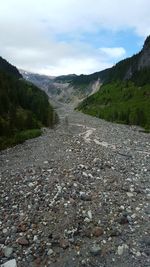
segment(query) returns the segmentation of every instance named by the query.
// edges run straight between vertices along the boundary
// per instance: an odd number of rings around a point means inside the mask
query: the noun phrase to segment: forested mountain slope
[[[0,61],[0,150],[8,146],[8,145],[12,145],[25,140],[25,139],[39,135],[42,131],[34,129],[39,129],[43,126],[48,126],[52,127],[55,122],[55,117],[54,112],[52,107],[49,103],[48,97],[45,92],[33,85],[24,81],[23,79],[18,79],[22,77],[18,70],[6,61],[2,59]]]
[[[16,67],[7,62],[6,60],[1,57],[0,58],[0,72],[3,73],[1,72],[5,73],[4,72],[8,74],[12,75],[17,78],[20,79],[18,78],[22,78],[22,76]]]
[[[72,79],[72,85],[86,85],[100,78],[101,82],[106,83],[118,80],[124,80],[131,79],[131,77],[136,75],[138,71],[139,71],[145,68],[148,69],[148,74],[150,74],[150,69],[149,71],[150,63],[150,36],[146,38],[143,48],[138,54],[134,55],[131,57],[123,60],[119,62],[111,68],[98,72],[88,75],[83,75],[77,76]]]
[[[100,77],[103,82],[103,85],[97,93],[90,96],[81,103],[78,108],[84,112],[107,120],[114,121],[121,123],[140,125],[141,126],[148,130],[150,129],[150,37],[148,37],[145,42],[142,51],[130,58],[124,60],[120,62],[111,68],[90,76],[82,76],[82,81],[88,81],[95,78]],[[74,81],[72,83],[79,82],[79,80]]]

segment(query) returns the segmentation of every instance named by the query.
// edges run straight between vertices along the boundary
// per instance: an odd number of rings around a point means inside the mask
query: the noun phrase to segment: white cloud
[[[111,65],[118,59],[125,56],[125,50],[121,47],[101,47],[98,49],[93,46],[93,43],[80,42],[82,34],[97,33],[101,30],[110,30],[114,32],[125,30],[133,30],[138,35],[144,37],[150,33],[150,15],[149,17],[150,4],[150,0],[128,0],[124,1],[116,0],[54,0],[56,1],[48,0],[6,0],[1,2],[0,15],[0,30],[1,34],[0,43],[0,55],[1,55],[19,67],[35,71],[50,72],[58,74],[69,73],[87,73],[102,69]],[[58,36],[61,35],[64,41],[60,41]],[[71,40],[67,41],[70,37],[71,35]]]
[[[83,59],[81,58],[76,59],[78,58],[63,59],[56,65],[51,66],[49,65],[46,70],[46,68],[42,69],[39,70],[39,73],[43,74],[47,74],[47,75],[51,74],[53,76],[58,76],[64,74],[78,74],[85,73],[89,74],[95,72],[100,69],[104,69],[110,67],[111,65],[110,63],[102,62],[101,60],[100,64],[97,58],[87,57]]]
[[[126,52],[124,48],[120,47],[111,47],[113,48],[109,47],[103,47],[99,49],[100,51],[101,52],[105,54],[107,56],[111,58],[119,58],[125,56]]]
[[[48,0],[5,0],[5,2],[1,3],[1,18],[7,18],[9,22],[12,18],[14,22],[23,20],[32,27],[33,23],[34,22],[43,25],[51,31],[58,32],[86,31],[97,30],[100,26],[106,28],[115,30],[119,30],[123,28],[129,27],[134,29],[139,35],[146,36],[150,31],[150,15],[149,17],[150,1],[148,0],[128,0],[124,1],[116,0],[82,0],[78,1],[74,0],[54,0],[56,1]]]

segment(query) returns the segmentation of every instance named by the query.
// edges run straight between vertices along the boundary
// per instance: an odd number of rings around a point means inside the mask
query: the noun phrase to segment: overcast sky
[[[80,74],[81,73],[90,73],[101,70],[110,66],[123,58],[130,56],[140,50],[143,44],[145,37],[150,34],[150,0],[3,0],[0,5],[0,55],[19,68],[34,72],[52,75],[58,75],[72,73]]]

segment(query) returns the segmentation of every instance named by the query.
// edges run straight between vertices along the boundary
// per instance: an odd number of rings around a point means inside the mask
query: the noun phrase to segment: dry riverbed
[[[149,207],[150,195],[149,183],[150,173],[150,135],[142,132],[136,127],[114,124],[75,112],[67,106],[59,107],[60,124],[54,129],[45,129],[42,136],[28,141],[21,145],[0,152],[0,257],[0,266],[11,267],[82,267],[150,267],[150,240],[149,217],[150,211]]]

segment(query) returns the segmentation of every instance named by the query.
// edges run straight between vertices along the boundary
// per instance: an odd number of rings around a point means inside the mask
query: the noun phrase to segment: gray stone
[[[118,248],[117,252],[120,257],[128,248],[129,247],[125,244],[124,244],[120,246],[118,246]]]
[[[81,200],[86,201],[91,201],[91,196],[88,195],[84,192],[80,192],[80,196]]]
[[[91,254],[95,256],[100,255],[101,251],[101,250],[100,246],[99,246],[95,244],[90,248],[90,250]]]
[[[47,253],[48,256],[52,255],[54,252],[52,249],[49,249]]]
[[[5,256],[5,257],[9,258],[11,255],[13,251],[13,248],[11,247],[5,247],[3,251]]]
[[[15,259],[13,259],[1,265],[1,267],[17,267],[17,264]]]

